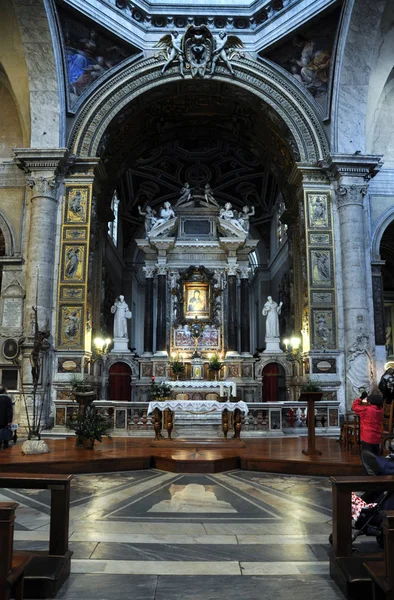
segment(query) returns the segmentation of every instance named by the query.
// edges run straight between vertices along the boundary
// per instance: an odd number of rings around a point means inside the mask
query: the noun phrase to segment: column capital
[[[326,161],[321,161],[320,166],[327,170],[328,174],[336,181],[340,181],[344,178],[354,182],[361,179],[368,181],[376,175],[383,166],[382,155],[342,154],[333,154],[328,157]]]
[[[249,279],[249,276],[251,272],[251,268],[249,267],[240,267],[239,270],[240,278],[243,279]]]
[[[362,207],[364,204],[364,198],[367,193],[368,189],[368,184],[360,185],[356,185],[352,184],[347,186],[341,185],[335,190],[338,208],[342,208],[346,206],[353,205],[358,205]]]
[[[143,266],[142,269],[145,275],[145,278],[148,279],[152,279],[154,276],[156,271],[156,267],[148,266]]]
[[[239,269],[239,268],[238,264],[234,264],[226,267],[225,269],[227,273],[227,276],[237,276]]]
[[[157,263],[156,267],[156,271],[157,275],[167,275],[167,266],[163,264]]]
[[[65,148],[47,149],[23,148],[13,150],[14,159],[18,167],[25,173],[29,187],[33,190],[33,198],[38,196],[54,199],[57,185],[57,176],[61,170],[65,167],[69,151]]]

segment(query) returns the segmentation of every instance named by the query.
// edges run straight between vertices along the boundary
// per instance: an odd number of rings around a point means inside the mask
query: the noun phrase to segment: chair
[[[349,449],[353,452],[356,449],[358,452],[360,449],[360,420],[359,416],[352,412],[345,413],[345,422],[343,426],[343,434],[341,431],[341,436],[344,443],[345,449]]]
[[[391,442],[394,438],[393,426],[394,412],[394,402],[388,403],[384,400],[383,407],[382,434],[381,441],[381,451],[383,455],[387,450],[387,444],[391,446]]]

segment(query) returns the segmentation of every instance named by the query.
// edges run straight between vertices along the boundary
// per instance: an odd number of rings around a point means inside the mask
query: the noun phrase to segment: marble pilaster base
[[[266,347],[264,351],[263,350],[263,354],[282,354],[283,352],[280,348],[280,339],[278,338],[266,338],[265,343],[266,341]]]
[[[128,338],[120,338],[114,337],[114,347],[111,351],[111,353],[118,354],[124,353],[131,354],[131,353],[128,347]]]

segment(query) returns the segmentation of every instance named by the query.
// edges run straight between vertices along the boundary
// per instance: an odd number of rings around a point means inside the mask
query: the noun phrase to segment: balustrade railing
[[[286,402],[264,403],[248,403],[249,413],[242,419],[242,437],[254,437],[262,434],[307,434],[307,402],[287,401]],[[153,435],[152,415],[147,416],[148,402],[118,402],[99,400],[93,403],[105,417],[110,419],[113,426],[112,435]],[[339,431],[339,401],[322,401],[316,404],[315,414],[316,434],[337,435]],[[55,421],[55,430],[60,431],[66,431],[66,420],[78,411],[78,403],[70,400],[56,400]],[[175,416],[175,434],[177,424]],[[201,425],[202,431],[204,426],[202,421]]]

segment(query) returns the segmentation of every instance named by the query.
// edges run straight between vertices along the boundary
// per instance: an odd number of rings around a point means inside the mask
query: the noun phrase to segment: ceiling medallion
[[[181,37],[178,31],[163,36],[156,45],[162,50],[155,56],[158,60],[162,59],[166,61],[162,69],[162,75],[175,60],[179,65],[180,74],[184,78],[186,70],[190,72],[193,78],[198,77],[213,76],[218,63],[224,64],[230,73],[235,76],[231,61],[235,58],[243,58],[245,53],[240,50],[245,46],[238,36],[229,35],[223,30],[214,36],[206,25],[190,25]]]

